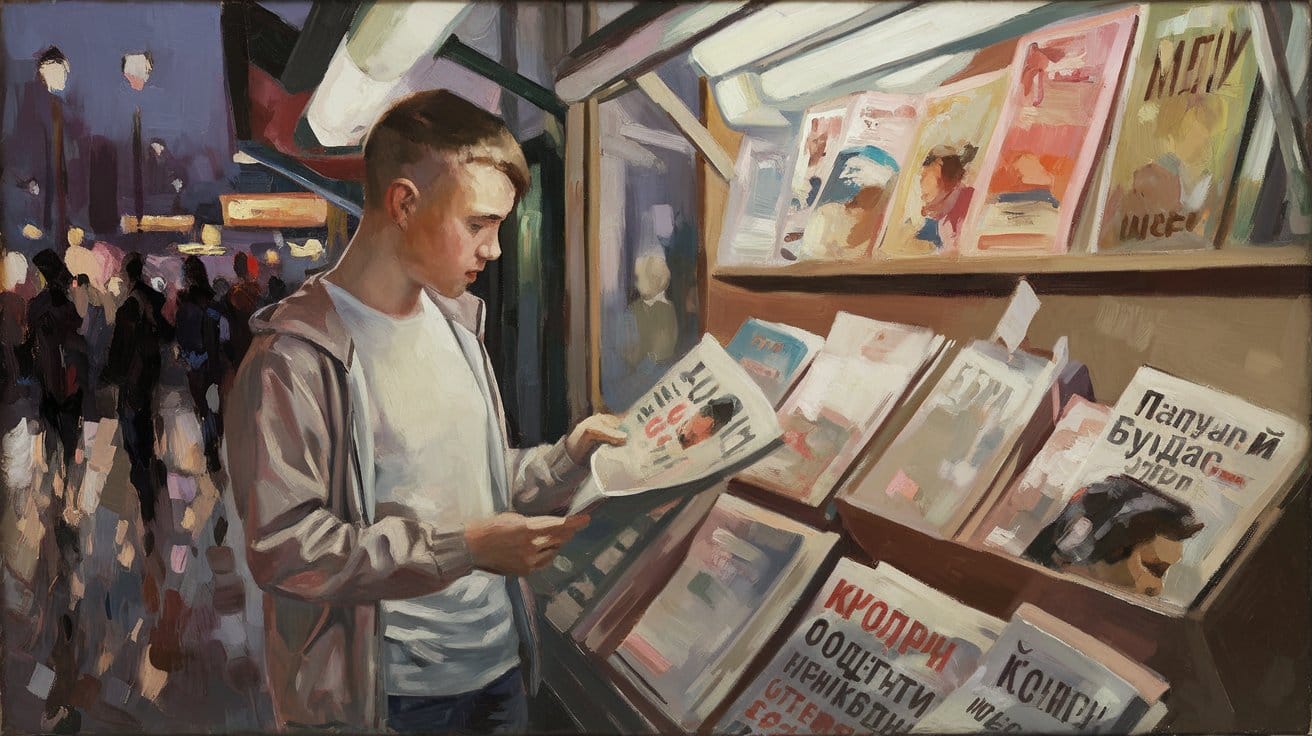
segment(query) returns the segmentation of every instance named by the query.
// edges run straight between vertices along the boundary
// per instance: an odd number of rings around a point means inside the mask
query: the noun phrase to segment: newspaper
[[[599,448],[591,458],[591,474],[575,497],[569,513],[581,512],[610,497],[624,496],[711,481],[748,464],[775,446],[782,433],[772,404],[744,369],[708,334],[622,415],[621,428],[629,438],[624,446]]]
[[[916,724],[912,732],[941,734],[1010,731],[1029,733],[1129,733],[1159,699],[1168,686],[1154,673],[1030,604],[1021,604],[973,674]]]
[[[969,607],[883,562],[874,570],[843,557],[788,640],[721,719],[714,732],[731,736],[785,733],[905,733],[933,707],[970,677],[1005,625],[1002,621]]]

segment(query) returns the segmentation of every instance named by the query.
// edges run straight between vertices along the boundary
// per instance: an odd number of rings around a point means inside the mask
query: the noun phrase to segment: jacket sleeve
[[[438,591],[474,569],[461,527],[443,529],[415,519],[387,517],[370,524],[345,521],[330,502],[330,487],[349,488],[349,481],[331,476],[332,443],[343,441],[343,427],[331,427],[326,411],[331,373],[322,368],[328,360],[312,347],[296,338],[282,338],[253,347],[237,376],[229,409],[227,464],[235,500],[246,531],[248,563],[254,580],[264,590],[307,601],[343,604],[407,598]]]
[[[586,465],[576,465],[565,450],[564,438],[554,444],[521,449],[507,449],[507,462],[513,506],[516,511],[527,515],[556,513],[565,509],[573,498],[581,481],[586,477],[589,469]]]

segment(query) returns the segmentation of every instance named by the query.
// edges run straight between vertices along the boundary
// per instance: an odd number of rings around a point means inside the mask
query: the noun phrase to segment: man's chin
[[[443,296],[450,299],[456,299],[463,295],[467,290],[467,285],[462,283],[461,284],[444,286],[433,284],[428,285],[429,288]]]

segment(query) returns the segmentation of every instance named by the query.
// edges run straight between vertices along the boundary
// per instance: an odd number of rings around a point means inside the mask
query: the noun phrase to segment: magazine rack
[[[1021,277],[1033,286],[1044,304],[1028,331],[1032,343],[1046,348],[1065,335],[1072,355],[1088,366],[1098,401],[1113,403],[1141,365],[1148,364],[1296,418],[1312,414],[1312,362],[1306,336],[1312,332],[1312,259],[1306,246],[1224,245],[1212,251],[971,258],[913,258],[857,264],[799,263],[781,267],[717,266],[717,248],[729,197],[723,153],[736,151],[742,138],[722,119],[707,79],[701,85],[704,130],[688,122],[686,112],[651,95],[654,66],[691,46],[698,37],[680,38],[675,45],[606,73],[570,106],[568,133],[569,274],[585,274],[598,263],[599,196],[598,102],[634,85],[650,95],[703,154],[696,184],[701,202],[698,298],[704,329],[725,343],[748,317],[787,323],[824,335],[839,310],[882,320],[924,325],[960,342],[989,336]],[[1180,732],[1287,732],[1305,729],[1312,700],[1303,684],[1312,679],[1312,583],[1312,506],[1305,475],[1297,479],[1280,505],[1267,510],[1207,591],[1184,615],[1173,615],[1129,601],[1103,588],[1020,560],[925,535],[839,501],[836,518],[735,481],[729,491],[822,528],[838,523],[852,545],[842,553],[864,561],[885,561],[983,612],[1006,618],[1022,602],[1033,603],[1123,651],[1164,676],[1172,686],[1162,730]],[[571,329],[590,346],[587,355],[572,356],[572,385],[600,407],[597,285],[571,281],[570,286],[590,293],[587,302],[571,300]],[[645,719],[647,729],[673,730],[640,695],[615,682],[607,663],[586,655],[579,661]],[[1265,84],[1281,111],[1293,110],[1287,75],[1279,67],[1280,49],[1258,61]],[[1290,144],[1293,115],[1277,115],[1285,154],[1306,161],[1306,141]],[[622,49],[624,36],[608,26],[587,49],[590,64],[603,48]],[[938,47],[932,39],[897,68],[961,50]],[[1080,3],[1053,3],[1054,17],[1082,12]],[[1264,9],[1267,30],[1273,28],[1271,11]],[[1033,29],[1016,27],[1013,37]]]
[[[1308,416],[1309,361],[1290,359],[1258,381],[1246,356],[1291,354],[1286,346],[1312,332],[1312,264],[1305,246],[1251,247],[1196,253],[1065,256],[935,261],[921,259],[864,265],[804,264],[777,269],[725,268],[711,271],[704,296],[708,332],[727,340],[746,317],[783,321],[823,335],[839,309],[878,319],[926,325],[960,341],[988,336],[1022,275],[1039,293],[1043,305],[1030,330],[1030,338],[1041,347],[1067,335],[1072,355],[1088,364],[1099,401],[1113,402],[1141,364],[1152,364],[1293,416]],[[838,510],[844,529],[872,560],[884,560],[982,611],[1005,618],[1022,602],[1031,602],[1113,645],[1162,674],[1171,683],[1170,714],[1160,727],[1169,731],[1290,731],[1305,727],[1309,705],[1306,691],[1294,684],[1312,677],[1305,654],[1312,646],[1309,565],[1312,510],[1304,474],[1278,505],[1261,515],[1252,534],[1207,591],[1184,616],[1174,616],[1136,604],[1089,583],[1013,558],[922,534],[839,500]],[[713,264],[729,185],[706,171],[702,177],[704,241]],[[715,104],[708,104],[708,127],[724,147],[735,150],[739,136],[720,121]],[[1170,346],[1154,349],[1144,332]]]

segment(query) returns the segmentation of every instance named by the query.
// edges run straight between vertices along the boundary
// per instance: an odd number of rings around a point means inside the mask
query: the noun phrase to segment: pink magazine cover
[[[1140,9],[1133,7],[1055,26],[1021,37],[1012,66],[1012,86],[980,171],[984,195],[973,200],[959,246],[964,255],[1007,253],[1065,253],[1083,193],[1102,146]]]

